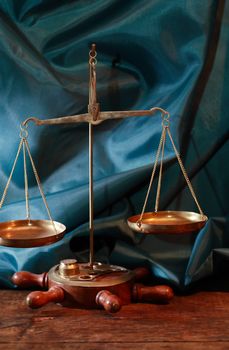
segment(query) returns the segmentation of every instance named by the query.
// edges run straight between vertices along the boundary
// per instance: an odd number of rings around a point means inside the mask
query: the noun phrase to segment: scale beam
[[[163,116],[169,114],[167,111],[159,107],[154,107],[148,110],[140,110],[118,111],[114,111],[98,112],[95,119],[95,114],[89,113],[81,114],[77,115],[60,117],[51,119],[47,119],[43,120],[35,117],[30,117],[25,120],[22,124],[24,126],[30,122],[34,122],[37,126],[46,125],[72,124],[86,122],[90,123],[94,125],[98,125],[104,121],[114,119],[119,119],[131,117],[140,117],[153,116],[157,112],[161,112]]]

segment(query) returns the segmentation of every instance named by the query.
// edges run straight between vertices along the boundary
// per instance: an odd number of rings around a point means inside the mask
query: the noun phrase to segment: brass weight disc
[[[135,231],[146,234],[160,234],[164,233],[169,234],[180,234],[196,232],[203,228],[206,223],[208,219],[207,216],[199,214],[194,212],[180,211],[160,211],[156,212],[150,212],[144,213],[140,222],[141,214],[130,217],[127,221],[130,228]]]
[[[0,223],[0,245],[19,248],[26,248],[47,245],[54,243],[63,238],[66,229],[65,225],[55,221],[45,220],[14,220],[12,221],[4,222]]]

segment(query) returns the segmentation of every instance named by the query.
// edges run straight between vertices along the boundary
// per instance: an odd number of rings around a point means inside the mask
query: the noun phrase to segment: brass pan
[[[161,211],[157,212],[148,212],[143,214],[141,221],[140,220],[140,215],[136,215],[128,218],[127,222],[129,227],[134,231],[146,234],[160,234],[164,233],[169,234],[179,234],[196,232],[203,228],[205,224],[208,219],[207,216],[199,214],[194,212],[182,211]]]
[[[45,220],[14,220],[0,223],[0,245],[19,248],[25,248],[34,247],[52,244],[63,238],[66,229],[65,225],[55,221]]]

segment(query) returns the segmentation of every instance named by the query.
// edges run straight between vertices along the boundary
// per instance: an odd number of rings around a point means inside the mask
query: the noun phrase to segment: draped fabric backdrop
[[[96,260],[118,264],[132,268],[138,266],[149,266],[154,277],[167,281],[180,288],[187,288],[191,283],[211,274],[229,270],[228,202],[228,111],[229,75],[229,3],[222,0],[112,0],[82,1],[0,0],[0,92],[1,96],[0,111],[0,190],[3,191],[13,163],[19,141],[20,123],[30,115],[43,119],[82,113],[87,110],[88,98],[88,48],[93,41],[97,44],[98,58],[97,70],[98,98],[102,110],[148,109],[158,105],[171,113],[171,131],[184,162],[204,212],[210,218],[205,227],[197,234],[148,236],[143,239],[141,235],[133,233],[126,224],[126,219],[141,210],[153,165],[161,131],[161,116],[128,119],[105,122],[95,128],[94,174],[95,178],[95,244]],[[28,140],[53,217],[67,226],[67,233],[64,239],[50,246],[27,249],[0,247],[0,285],[12,287],[10,277],[15,271],[26,270],[37,272],[46,271],[61,259],[74,256],[80,261],[88,260],[88,124],[38,127],[30,123]],[[195,204],[184,182],[171,146],[168,141],[165,150],[165,162],[160,209],[168,209],[197,211]],[[25,218],[23,160],[20,156],[5,204],[0,212],[0,221]],[[47,216],[30,167],[29,178],[32,218],[46,220]],[[150,197],[148,210],[153,210],[155,188]]]

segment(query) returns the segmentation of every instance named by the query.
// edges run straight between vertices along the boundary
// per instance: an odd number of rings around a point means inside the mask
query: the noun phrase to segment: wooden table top
[[[55,304],[49,304],[40,309],[32,310],[27,307],[24,301],[28,291],[0,290],[1,309],[0,314],[0,349],[46,349],[88,349],[112,350],[117,349],[182,349],[194,350],[203,349],[229,349],[229,292],[208,292],[204,291],[185,296],[176,296],[169,305],[132,304],[123,307],[121,311],[116,314],[108,314],[102,310],[86,310],[65,308]]]

